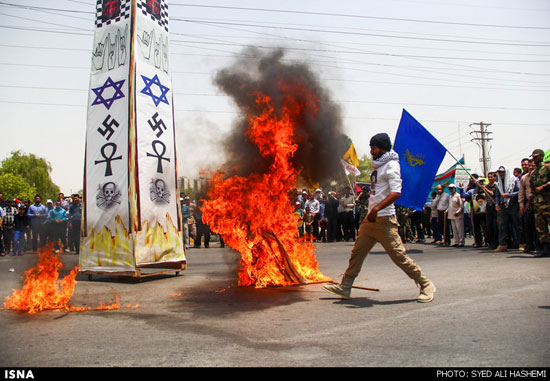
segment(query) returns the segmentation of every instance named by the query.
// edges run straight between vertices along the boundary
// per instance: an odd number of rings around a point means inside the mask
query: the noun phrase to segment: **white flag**
[[[358,177],[361,173],[358,168],[357,168],[349,163],[342,159],[341,158],[341,162],[343,167],[346,174],[346,175],[353,174]]]

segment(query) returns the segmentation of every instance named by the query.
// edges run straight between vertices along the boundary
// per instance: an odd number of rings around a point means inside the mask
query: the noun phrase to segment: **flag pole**
[[[449,150],[445,148],[446,152],[458,163],[470,177],[470,179],[473,179],[477,181],[476,179],[471,175],[467,168],[465,168],[463,164],[458,160],[456,158]],[[486,194],[494,203],[495,199],[493,197],[486,193]],[[485,187],[484,186],[480,186],[484,189],[485,191]],[[477,184],[477,182],[476,181],[476,186]]]

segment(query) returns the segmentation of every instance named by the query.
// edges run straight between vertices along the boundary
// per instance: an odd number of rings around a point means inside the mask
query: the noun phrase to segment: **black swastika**
[[[113,117],[111,120],[111,115],[108,115],[102,123],[102,124],[105,128],[103,129],[102,130],[100,126],[97,130],[97,131],[108,140],[110,139],[114,132],[114,128],[112,127],[118,128],[119,124]]]

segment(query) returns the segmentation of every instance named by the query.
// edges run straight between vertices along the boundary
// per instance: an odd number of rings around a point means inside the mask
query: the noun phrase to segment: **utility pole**
[[[470,124],[470,127],[475,126],[479,127],[479,130],[475,130],[470,133],[472,137],[472,141],[476,143],[480,147],[481,151],[481,155],[480,162],[482,163],[483,173],[484,177],[487,177],[488,169],[490,161],[490,157],[488,155],[488,150],[487,143],[493,139],[488,137],[492,132],[487,131],[487,127],[491,126],[491,124],[480,122]]]

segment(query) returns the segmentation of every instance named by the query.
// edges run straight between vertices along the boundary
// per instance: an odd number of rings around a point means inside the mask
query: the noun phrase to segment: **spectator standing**
[[[211,233],[209,226],[203,222],[202,217],[202,209],[201,211],[202,204],[201,200],[201,204],[195,208],[195,213],[194,217],[196,225],[197,234],[194,243],[194,248],[201,248],[201,240],[204,235],[204,247],[209,248],[210,239]]]
[[[40,195],[36,195],[34,200],[34,204],[29,206],[27,214],[30,220],[30,228],[32,236],[32,250],[36,251],[40,248],[45,244],[46,240],[44,229],[44,224],[48,216],[48,210],[46,206],[41,203],[41,199]]]
[[[361,190],[357,196],[356,201],[360,204],[359,221],[359,227],[367,215],[368,213],[368,208],[370,195],[369,190],[367,186],[363,186]]]
[[[14,220],[15,216],[18,212],[17,207],[13,206],[13,200],[11,199],[6,200],[4,209],[5,215],[2,227],[3,229],[3,239],[4,251],[0,255],[5,255],[11,251],[12,244],[13,240],[14,230]]]
[[[438,224],[438,219],[439,213],[437,208],[437,204],[438,200],[437,198],[438,192],[432,192],[432,201],[430,211],[430,221],[433,235],[433,239],[432,243],[437,244],[442,244],[442,236],[439,223]]]
[[[549,229],[550,219],[550,166],[543,162],[544,155],[544,151],[540,149],[535,149],[532,154],[535,167],[530,176],[531,188],[534,194],[533,201],[536,228],[538,233],[539,241],[539,247],[536,254],[538,256],[550,256],[550,233]]]
[[[64,193],[59,193],[58,198],[61,204],[61,207],[67,211],[67,213],[70,205],[69,201],[65,198]]]
[[[487,241],[487,237],[486,214],[486,210],[487,204],[485,199],[485,195],[480,193],[475,196],[474,205],[474,212],[476,220],[480,228],[482,238],[480,238],[480,242],[483,242],[482,246],[477,247],[488,247]]]
[[[496,209],[500,212],[499,216],[498,237],[499,245],[495,251],[500,252],[507,251],[508,246],[515,248],[519,247],[518,231],[519,223],[519,205],[518,201],[519,189],[519,179],[511,174],[506,167],[500,166],[497,172],[497,176]]]
[[[339,203],[336,197],[335,192],[331,191],[329,194],[327,201],[325,205],[325,214],[327,221],[327,242],[334,242],[336,239],[338,227],[338,211]]]
[[[18,214],[14,215],[14,234],[13,251],[13,255],[22,255],[22,253],[25,248],[25,236],[26,232],[30,229],[30,220],[26,210],[25,206],[19,206],[18,210]]]
[[[317,195],[320,195],[320,190],[317,190],[314,194],[314,196],[308,198],[305,204],[305,209],[306,213],[309,213],[312,220],[310,226],[309,232],[313,237],[316,242],[319,238],[319,232],[320,210],[320,202]]]
[[[448,218],[448,216],[446,212],[449,206],[450,199],[450,195],[444,191],[444,184],[440,184],[435,188],[438,194],[436,198],[437,207],[438,215],[437,222],[443,238],[442,244],[446,246],[450,246],[450,224]]]
[[[528,167],[520,179],[520,188],[518,196],[522,225],[523,239],[525,245],[523,249],[523,253],[530,253],[535,251],[537,246],[536,239],[536,230],[534,208],[533,204],[534,194],[531,188],[531,183],[530,179],[531,173],[535,168],[534,159],[527,159]]]
[[[189,219],[191,215],[190,210],[190,197],[186,196],[182,201],[181,208],[182,219],[183,229],[183,233],[184,245],[186,249],[189,248],[190,244],[189,227]]]
[[[416,243],[423,243],[425,238],[424,234],[423,219],[424,215],[424,211],[422,210],[412,210],[410,214],[410,219],[412,226],[413,226],[416,233]]]
[[[327,242],[327,225],[326,206],[328,199],[326,195],[323,195],[321,200],[320,201],[320,210],[319,231],[319,237],[322,242]]]
[[[343,237],[345,241],[355,241],[354,213],[355,207],[355,198],[351,191],[349,187],[344,188],[344,194],[340,200],[340,204],[343,208],[343,219],[344,237]]]
[[[337,210],[338,214],[338,225],[336,233],[336,241],[339,242],[343,240],[344,240],[345,220],[345,209],[340,201],[341,201],[342,197],[342,193],[338,192],[336,196],[336,198],[338,201],[338,206]]]
[[[51,224],[51,228],[52,240],[57,250],[60,251],[65,247],[64,251],[69,251],[64,244],[65,239],[64,238],[65,233],[67,224],[67,213],[65,209],[61,207],[61,202],[57,200],[54,208],[50,211],[48,216],[48,220]]]
[[[1,256],[4,252],[3,237],[3,224],[5,217],[4,207],[0,207],[0,254]]]
[[[461,195],[457,191],[455,184],[450,184],[448,187],[451,193],[447,214],[452,228],[455,242],[454,247],[464,247],[465,240],[464,223],[464,204]]]
[[[479,214],[479,204],[477,200],[477,196],[479,195],[480,189],[479,187],[483,180],[478,178],[480,177],[473,173],[464,196],[465,202],[468,206],[468,209],[470,214],[471,228],[471,232],[474,238],[474,242],[473,247],[479,248],[484,246],[483,234],[482,229],[482,223],[480,220],[481,216]]]
[[[80,201],[80,196],[77,194],[73,194],[71,203],[68,210],[68,243],[69,249],[73,251],[78,255],[80,247],[80,234],[82,211],[82,205]]]
[[[486,236],[485,238],[487,246],[490,250],[495,250],[498,246],[498,212],[496,208],[496,172],[488,172],[488,184],[481,186],[485,201],[485,212],[486,232]]]
[[[298,237],[302,237],[304,233],[304,213],[303,211],[301,202],[297,200],[295,203],[295,208],[294,213],[296,218],[297,224],[297,235]]]
[[[520,250],[525,252],[527,245],[526,232],[525,228],[526,228],[524,211],[521,210],[526,206],[526,201],[525,199],[527,190],[525,186],[525,178],[528,178],[530,170],[529,167],[529,158],[525,158],[521,160],[521,172],[518,177],[520,181],[520,189],[518,195],[518,200],[520,212],[519,215],[520,233],[519,238]],[[527,186],[529,182],[527,179]]]

